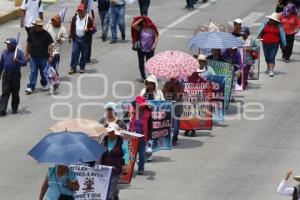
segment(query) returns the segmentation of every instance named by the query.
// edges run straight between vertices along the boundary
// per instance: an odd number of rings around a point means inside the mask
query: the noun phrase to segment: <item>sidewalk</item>
[[[2,24],[14,19],[15,19],[21,16],[21,11],[20,7],[16,7],[15,5],[15,1],[13,0],[0,0],[0,9],[1,7],[0,14],[0,24]],[[45,4],[49,4],[56,3],[59,1],[57,0],[43,0],[44,5]]]

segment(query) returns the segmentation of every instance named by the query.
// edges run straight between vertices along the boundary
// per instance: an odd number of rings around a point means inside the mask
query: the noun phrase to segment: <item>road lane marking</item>
[[[247,16],[242,19],[243,21],[242,25],[245,26],[252,27],[261,25],[261,23],[256,23],[257,20],[263,16],[264,16],[265,13],[263,12],[252,12],[247,15]],[[233,26],[233,21],[228,21],[228,24],[232,26]]]
[[[211,5],[212,4],[216,3],[217,1],[221,1],[219,0],[213,0],[215,1],[210,1],[200,6],[193,11],[188,13],[180,18],[176,20],[170,24],[165,28],[160,30],[159,33],[161,35],[162,35],[172,28],[189,18],[199,12],[200,10],[205,8]]]

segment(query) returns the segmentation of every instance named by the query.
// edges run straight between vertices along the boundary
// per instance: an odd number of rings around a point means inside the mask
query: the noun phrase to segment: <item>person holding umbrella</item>
[[[286,46],[286,36],[283,28],[280,22],[278,13],[274,13],[271,15],[267,16],[268,20],[267,21],[263,23],[258,32],[258,38],[262,39],[264,55],[265,55],[265,59],[267,66],[267,74],[268,72],[270,77],[274,77],[275,59],[276,56],[279,48],[280,42],[283,48],[287,47]]]
[[[299,200],[300,198],[300,184],[294,187],[288,187],[287,188],[286,183],[289,179],[293,173],[291,170],[289,170],[286,175],[285,177],[280,183],[277,189],[277,192],[282,195],[289,196],[291,196],[293,200]],[[298,176],[294,177],[294,181],[295,180],[299,182],[300,182],[300,177]]]
[[[69,197],[69,199],[73,199],[75,198],[74,193],[75,191],[79,190],[79,184],[77,180],[76,174],[74,171],[63,165],[56,165],[53,167],[49,167],[47,175],[42,186],[39,198],[39,200],[43,200],[44,196],[47,200],[59,200],[62,195],[70,196]]]
[[[108,200],[114,200],[119,199],[118,195],[119,191],[117,187],[117,185],[119,181],[122,174],[127,174],[127,166],[129,159],[129,152],[127,143],[122,139],[120,132],[118,132],[118,128],[120,128],[116,124],[109,126],[107,129],[108,135],[106,135],[103,139],[103,145],[109,150],[102,156],[101,160],[101,164],[103,165],[112,166],[113,168],[109,187],[108,196]]]
[[[141,83],[146,79],[145,70],[145,60],[147,61],[152,57],[154,56],[154,52],[157,45],[159,32],[156,26],[152,21],[151,19],[145,16],[140,16],[138,17],[134,17],[133,21],[131,25],[132,44],[134,45],[138,42],[140,44],[140,48],[136,49],[138,57],[139,68],[142,80],[140,81]]]
[[[226,62],[226,61],[223,57],[221,51],[221,49],[212,49],[212,55],[208,56],[207,59],[210,60],[218,61],[222,62]]]
[[[23,52],[17,48],[17,42],[15,38],[9,38],[5,41],[7,49],[3,51],[0,60],[0,80],[2,78],[2,95],[0,99],[0,116],[5,116],[10,95],[12,95],[11,105],[12,107],[12,113],[15,114],[18,112],[18,108],[20,100],[19,93],[20,89],[21,71],[21,66],[26,66],[27,63]]]

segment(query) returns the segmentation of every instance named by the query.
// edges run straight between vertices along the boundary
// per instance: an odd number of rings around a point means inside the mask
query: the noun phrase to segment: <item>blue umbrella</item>
[[[206,49],[226,49],[235,47],[239,47],[243,46],[243,43],[241,39],[237,38],[231,34],[226,32],[200,32],[192,37],[189,41],[188,45],[190,48],[197,47],[195,48]]]
[[[40,163],[48,163],[59,164],[68,166],[68,165],[77,163],[82,162],[87,162],[94,161],[98,160],[101,156],[107,149],[102,145],[92,139],[84,133],[78,132],[60,132],[56,133],[50,133],[46,136],[36,145],[27,153]]]

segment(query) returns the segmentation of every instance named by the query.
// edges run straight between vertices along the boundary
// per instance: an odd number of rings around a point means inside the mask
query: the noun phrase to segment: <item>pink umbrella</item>
[[[168,51],[160,52],[150,59],[149,59],[145,65],[146,70],[151,74],[152,74],[160,78],[173,78],[185,76],[189,76],[198,69],[199,65],[198,61],[193,57],[190,55],[183,52],[182,52],[170,50]]]

